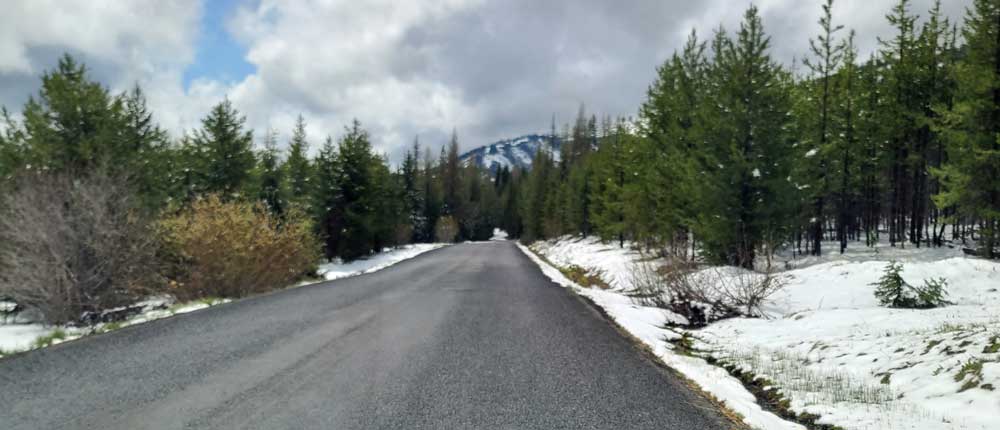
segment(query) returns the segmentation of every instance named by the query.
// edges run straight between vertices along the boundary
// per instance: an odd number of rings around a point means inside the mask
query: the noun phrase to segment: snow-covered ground
[[[68,326],[56,327],[23,321],[15,318],[8,320],[0,319],[0,357],[14,353],[59,343],[93,334],[198,310],[230,301],[226,299],[206,299],[189,303],[175,304],[171,297],[155,297],[138,304],[145,309],[137,315],[118,323],[102,324],[91,327],[76,327]],[[416,244],[394,249],[388,249],[369,258],[348,263],[335,262],[320,265],[317,273],[326,280],[331,280],[373,272],[388,267],[401,261],[415,257],[425,252],[445,246],[444,244]],[[1,302],[0,310],[6,309],[9,302]],[[315,280],[299,285],[320,282]]]
[[[721,321],[699,330],[672,329],[665,326],[684,319],[663,309],[640,306],[624,293],[632,289],[632,271],[641,254],[591,239],[565,239],[535,244],[532,249],[559,267],[576,265],[603,275],[612,288],[608,290],[579,288],[560,273],[537,259],[550,277],[594,301],[627,330],[649,346],[663,360],[744,416],[748,424],[760,429],[790,429],[803,428],[762,410],[744,386],[726,371],[699,358],[675,353],[671,341],[686,332],[694,339],[694,349],[765,379],[790,400],[792,410],[820,415],[819,422],[854,429],[997,429],[1000,417],[1000,349],[1000,263],[964,257],[958,249],[898,249],[881,245],[872,250],[853,243],[848,253],[796,259],[779,254],[776,266],[789,268],[781,274],[790,283],[765,306],[766,319],[737,318]],[[873,285],[890,259],[904,263],[903,277],[911,284],[922,284],[924,278],[947,278],[952,306],[928,310],[889,309],[878,306]],[[826,249],[837,250],[831,242]]]
[[[352,276],[368,273],[383,269],[404,260],[412,258],[426,252],[446,246],[445,244],[414,244],[396,248],[387,248],[382,252],[365,259],[361,259],[348,263],[337,261],[330,263],[323,264],[317,269],[317,274],[327,281]]]
[[[0,323],[0,356],[47,346],[75,339],[84,336],[142,323],[175,315],[191,312],[231,301],[227,299],[205,299],[187,303],[175,304],[173,298],[166,296],[151,298],[135,305],[144,308],[140,313],[124,321],[115,323],[99,324],[92,327],[52,326],[36,323],[13,320],[8,323]]]

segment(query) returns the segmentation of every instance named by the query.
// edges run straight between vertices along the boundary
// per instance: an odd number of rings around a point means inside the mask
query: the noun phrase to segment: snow
[[[6,324],[0,326],[0,355],[14,351],[25,350],[30,348],[36,339],[49,334],[52,330],[40,324]]]
[[[496,228],[495,227],[493,235],[490,240],[493,241],[504,241],[508,239],[508,233],[502,229]]]
[[[160,296],[147,299],[134,305],[143,307],[142,312],[122,322],[113,324],[100,324],[93,327],[51,326],[12,319],[9,324],[7,320],[0,319],[0,357],[7,354],[34,349],[36,340],[43,337],[49,336],[58,331],[65,333],[67,337],[51,342],[55,344],[115,328],[119,328],[190,312],[229,302],[229,299],[204,299],[188,303],[175,304],[173,298],[168,296]],[[383,252],[367,259],[346,263],[330,263],[321,265],[318,272],[326,280],[331,280],[368,273],[383,269],[404,260],[415,257],[425,252],[445,246],[445,244],[416,244],[394,249],[387,249]],[[0,302],[4,309],[11,307],[10,302]],[[313,281],[298,284],[303,285],[321,281]]]
[[[762,410],[740,382],[721,369],[700,358],[676,354],[668,341],[686,332],[695,339],[695,348],[766,379],[791,400],[791,410],[821,415],[819,422],[849,429],[994,429],[1000,412],[1000,391],[990,391],[1000,384],[1000,332],[1000,263],[965,257],[958,248],[894,248],[885,243],[868,249],[853,242],[842,256],[836,243],[824,243],[829,255],[793,258],[790,252],[779,253],[772,262],[790,282],[763,307],[768,319],[735,318],[717,322],[699,330],[668,329],[664,326],[680,317],[665,310],[637,305],[625,293],[632,288],[630,269],[642,255],[632,249],[603,244],[594,239],[564,239],[535,244],[531,248],[558,266],[577,265],[600,274],[614,287],[609,290],[580,288],[526,250],[553,280],[591,299],[624,328],[649,346],[660,358],[740,414],[750,426],[765,429],[803,428]],[[873,285],[891,259],[903,263],[902,275],[910,284],[921,285],[924,279],[946,277],[951,306],[927,310],[890,309],[878,306]],[[975,369],[980,362],[982,370],[960,373],[963,367]]]
[[[337,262],[322,264],[316,272],[326,281],[369,273],[386,268],[401,261],[415,257],[423,253],[446,246],[446,244],[413,244],[394,249],[387,248],[380,253],[365,259],[356,260],[349,263]]]
[[[53,345],[115,328],[121,328],[198,310],[232,301],[228,299],[205,299],[183,304],[174,304],[173,298],[168,296],[159,296],[149,298],[134,305],[143,308],[140,313],[121,322],[110,324],[98,324],[92,327],[54,326],[28,322],[16,321],[10,324],[0,324],[0,358],[4,355],[34,349],[39,346],[35,344],[38,339],[50,336],[57,332],[65,333],[65,338],[52,340]]]

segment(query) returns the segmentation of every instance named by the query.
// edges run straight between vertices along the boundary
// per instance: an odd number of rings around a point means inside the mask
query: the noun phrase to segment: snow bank
[[[445,244],[413,244],[393,249],[388,247],[380,253],[365,259],[356,260],[349,263],[344,263],[339,261],[323,264],[318,268],[317,273],[327,281],[369,273],[386,268],[397,263],[417,256],[423,253],[446,246]]]
[[[782,273],[790,283],[764,307],[768,319],[737,318],[717,322],[704,329],[685,331],[696,339],[695,347],[716,358],[767,379],[791,401],[792,410],[821,415],[819,422],[854,429],[995,429],[1000,416],[1000,359],[1000,263],[964,257],[958,249],[896,249],[883,244],[871,250],[852,243],[848,253],[791,259],[789,254],[778,256],[778,264],[790,269]],[[615,289],[604,291],[578,287],[553,268],[541,263],[548,277],[587,296],[670,365],[746,417],[747,424],[764,429],[801,428],[760,409],[749,392],[727,372],[700,359],[673,353],[669,339],[677,338],[682,331],[662,328],[672,318],[667,311],[635,305],[623,292],[631,289],[629,269],[640,257],[638,253],[594,240],[565,239],[536,244],[531,248],[558,266],[576,265],[605,274]],[[911,284],[922,284],[924,278],[946,277],[952,306],[927,310],[888,309],[878,306],[873,285],[891,258],[904,264],[902,275]],[[831,242],[826,249],[838,249]]]

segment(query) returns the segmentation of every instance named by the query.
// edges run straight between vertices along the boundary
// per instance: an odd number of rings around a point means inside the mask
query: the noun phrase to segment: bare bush
[[[761,273],[732,268],[717,268],[699,269],[696,264],[682,259],[668,259],[665,264],[656,264],[654,260],[645,260],[635,264],[631,273],[633,289],[629,295],[640,304],[667,309],[686,318],[689,326],[700,327],[714,321],[735,316],[763,316],[761,306],[787,283],[785,279],[769,273]]]
[[[163,284],[157,273],[159,266],[158,245],[147,221],[138,208],[138,202],[131,190],[119,180],[99,173],[76,177],[65,174],[38,172],[24,172],[15,179],[11,191],[0,198],[0,296],[9,297],[20,306],[37,311],[47,323],[58,324],[81,321],[88,314],[97,314],[106,309],[126,305]]]
[[[788,281],[787,277],[777,274],[773,271],[759,272],[733,268],[729,273],[725,273],[720,269],[714,269],[716,273],[715,293],[719,300],[728,305],[736,308],[743,316],[760,317],[765,315],[762,307],[768,299],[787,285]]]
[[[319,259],[319,245],[311,231],[311,224],[303,213],[294,208],[286,213],[283,220],[274,216],[260,203],[223,202],[218,196],[211,195],[193,202],[191,206],[160,222],[160,232],[172,256],[174,270],[169,291],[183,301],[208,297],[240,297],[284,287],[312,270]]]

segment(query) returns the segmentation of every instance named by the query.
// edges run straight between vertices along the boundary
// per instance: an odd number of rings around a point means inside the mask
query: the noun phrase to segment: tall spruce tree
[[[246,119],[235,109],[230,100],[226,99],[211,109],[210,113],[202,120],[202,128],[196,132],[192,143],[201,149],[201,153],[205,158],[203,163],[199,163],[201,169],[199,173],[203,184],[202,192],[218,193],[225,198],[238,197],[250,181],[255,162],[255,157],[252,147],[252,131],[244,129]]]
[[[310,198],[312,185],[310,181],[313,176],[313,167],[309,159],[309,144],[306,134],[306,124],[303,117],[298,115],[289,146],[288,156],[283,166],[284,173],[287,178],[287,198],[290,204],[302,207],[305,211],[309,211]]]
[[[714,87],[703,106],[709,110],[706,120],[714,126],[706,133],[708,147],[701,156],[701,169],[705,192],[699,198],[698,218],[695,227],[710,258],[719,262],[752,268],[758,251],[763,245],[772,244],[781,237],[790,211],[787,198],[792,192],[788,180],[790,143],[786,135],[790,105],[787,90],[787,76],[768,54],[770,39],[765,35],[757,8],[752,5],[746,12],[735,40],[729,39],[721,30],[713,43],[715,58],[710,75]]]
[[[340,235],[343,228],[343,197],[340,186],[341,172],[341,165],[336,145],[331,137],[327,137],[315,160],[314,181],[315,186],[311,188],[312,201],[311,206],[316,221],[315,225],[317,232],[323,243],[324,256],[330,261],[337,256],[340,246]]]

